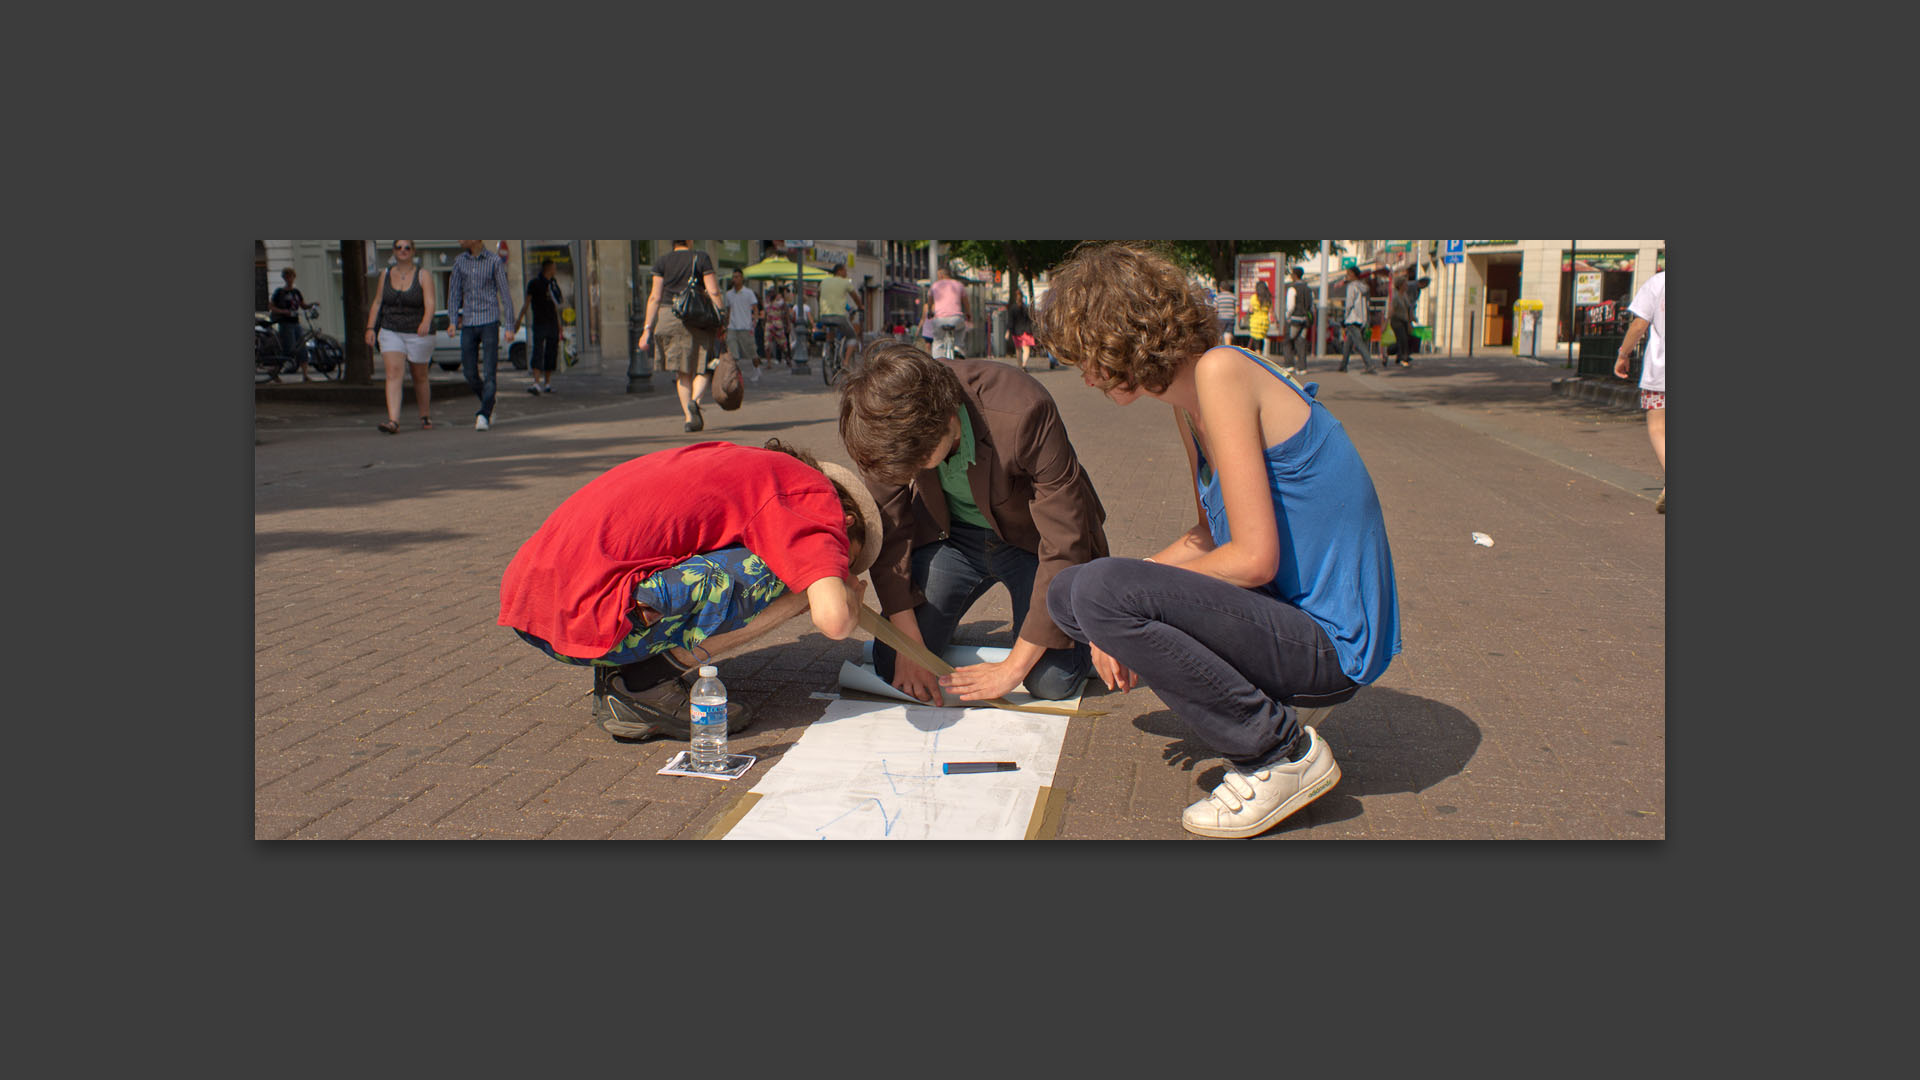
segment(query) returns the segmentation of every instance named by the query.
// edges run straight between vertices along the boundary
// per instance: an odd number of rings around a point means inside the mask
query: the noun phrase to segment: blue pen
[[[951,762],[943,764],[943,772],[948,774],[963,773],[974,773],[1015,771],[1019,768],[1016,762]]]

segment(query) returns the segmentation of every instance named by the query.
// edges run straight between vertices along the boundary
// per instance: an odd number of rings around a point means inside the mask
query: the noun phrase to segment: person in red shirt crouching
[[[857,578],[874,562],[884,525],[866,486],[848,470],[773,439],[760,449],[713,441],[652,453],[616,466],[565,499],[511,560],[501,584],[499,623],[559,661],[594,668],[593,718],[616,739],[633,742],[661,734],[690,740],[690,687],[698,666],[739,648],[805,609],[820,632],[837,641],[854,633],[865,590]],[[728,731],[742,731],[751,720],[746,706],[729,702]]]

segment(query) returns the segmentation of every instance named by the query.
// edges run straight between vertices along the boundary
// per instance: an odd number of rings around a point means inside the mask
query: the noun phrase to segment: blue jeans
[[[464,324],[459,328],[462,372],[466,382],[480,400],[478,415],[490,417],[494,406],[499,345],[499,323],[496,321],[478,325]],[[484,369],[484,378],[480,373],[480,368]]]
[[[293,322],[284,322],[275,324],[276,333],[283,352],[288,360],[295,359],[302,334],[300,324]]]
[[[1240,588],[1213,577],[1177,567],[1131,559],[1103,558],[1063,570],[1050,583],[1046,602],[1056,624],[1075,641],[1090,642],[1133,671],[1211,749],[1240,765],[1258,765],[1290,750],[1301,732],[1296,709],[1284,700],[1299,695],[1331,695],[1353,686],[1323,628],[1304,612],[1264,592]]]
[[[1038,569],[1038,556],[1008,543],[989,530],[954,521],[948,539],[920,546],[912,554],[912,581],[926,599],[914,612],[924,644],[937,655],[947,646],[965,613],[996,583],[1004,584],[1010,593],[1016,635],[1028,612],[1034,579]],[[1091,669],[1090,650],[1082,643],[1071,647],[1046,651],[1023,680],[1031,697],[1056,701],[1071,695]],[[877,675],[891,683],[896,652],[884,643],[874,642],[874,664]]]

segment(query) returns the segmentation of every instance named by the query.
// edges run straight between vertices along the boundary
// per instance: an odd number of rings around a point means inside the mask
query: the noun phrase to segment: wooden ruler
[[[953,672],[954,668],[921,644],[912,640],[879,613],[862,604],[858,624],[874,636],[938,676],[943,676]],[[976,702],[964,702],[962,707],[992,707],[1006,710],[1074,717],[1091,717],[1108,715],[1104,710],[1080,710],[1034,705],[1020,705],[1000,697]]]

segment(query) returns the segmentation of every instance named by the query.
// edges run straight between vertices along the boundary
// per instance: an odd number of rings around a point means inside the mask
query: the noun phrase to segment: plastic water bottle
[[[717,667],[709,665],[698,668],[699,678],[691,690],[691,767],[699,771],[718,772],[725,771],[728,755],[727,708],[726,689],[718,677]]]

